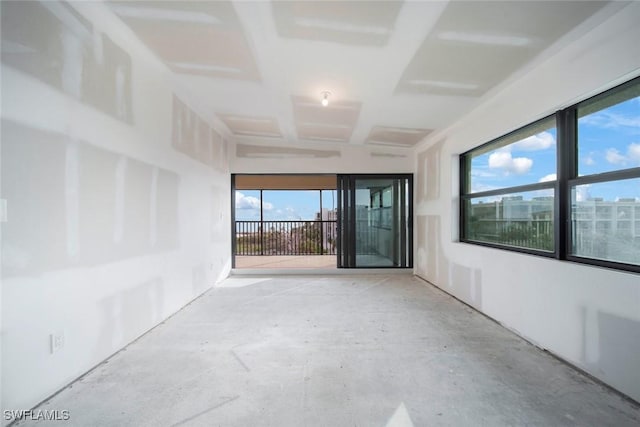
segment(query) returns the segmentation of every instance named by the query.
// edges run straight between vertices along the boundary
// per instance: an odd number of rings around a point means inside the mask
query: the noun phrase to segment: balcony
[[[336,268],[336,254],[337,220],[299,220],[287,221],[235,221],[235,240],[234,251],[236,268]]]

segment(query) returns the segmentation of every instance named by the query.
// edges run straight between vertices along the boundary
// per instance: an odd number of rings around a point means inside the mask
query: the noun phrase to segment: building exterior
[[[481,202],[471,205],[471,220],[469,226],[473,233],[473,237],[482,241],[491,241],[518,246],[532,246],[553,251],[554,209],[553,197],[534,197],[530,200],[524,200],[522,196],[508,196],[492,202]],[[606,259],[606,253],[612,250],[630,262],[640,259],[640,202],[634,198],[622,198],[616,201],[606,201],[601,198],[591,198],[584,201],[576,201],[573,209],[575,213],[572,219],[575,229],[575,250],[578,254]]]

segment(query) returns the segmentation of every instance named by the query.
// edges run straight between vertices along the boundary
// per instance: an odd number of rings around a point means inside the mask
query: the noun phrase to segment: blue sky
[[[263,190],[264,212],[264,220],[306,220],[315,219],[315,214],[320,210],[320,192],[316,190],[302,191]],[[260,215],[259,206],[260,192],[253,190],[244,190],[240,191],[236,191],[236,220],[260,220]],[[322,190],[322,199],[322,208],[333,209],[337,207],[336,191]]]
[[[640,166],[640,96],[580,118],[578,125],[579,144],[578,161],[579,175],[586,175],[618,170]],[[480,155],[472,159],[472,169],[471,186],[472,192],[482,191],[546,181],[555,180],[556,164],[556,128],[552,127],[537,134],[498,149]],[[611,183],[580,186],[577,192],[577,200],[584,200],[590,197],[602,197],[606,200],[615,200],[621,197],[634,197],[640,200],[640,179],[635,179]],[[551,193],[548,191],[528,193],[525,198]]]

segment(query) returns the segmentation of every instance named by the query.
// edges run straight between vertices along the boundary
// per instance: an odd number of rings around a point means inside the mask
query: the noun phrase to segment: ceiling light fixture
[[[329,102],[329,97],[331,94],[331,93],[327,91],[324,91],[321,93],[323,97],[321,103],[323,107],[324,107],[328,106]]]

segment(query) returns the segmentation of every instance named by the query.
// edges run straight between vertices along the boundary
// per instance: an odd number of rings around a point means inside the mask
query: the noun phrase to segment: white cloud
[[[608,162],[612,164],[618,165],[626,163],[626,157],[620,153],[617,149],[611,148],[606,151],[606,153],[605,157]]]
[[[608,162],[615,165],[626,165],[629,163],[636,164],[640,164],[640,143],[631,143],[627,148],[626,154],[619,153],[621,152],[615,148],[611,148],[606,151],[605,157]]]
[[[548,182],[553,181],[557,179],[557,175],[554,173],[546,175],[545,176],[541,178],[538,182],[542,183],[543,182]]]
[[[554,136],[550,133],[545,131],[535,135],[533,135],[515,143],[510,146],[514,149],[525,151],[537,151],[547,149],[554,145],[555,145],[556,141]]]
[[[290,206],[287,206],[284,210],[283,215],[283,219],[288,220],[300,220],[302,216],[298,213],[296,209]]]
[[[236,209],[243,210],[260,210],[260,199],[252,196],[246,196],[240,192],[236,192]],[[264,202],[263,206],[263,210],[269,211],[273,209],[273,205],[268,202]]]
[[[629,145],[627,155],[629,159],[633,162],[640,164],[640,143],[633,143]]]
[[[597,113],[595,114],[591,114],[578,119],[579,124],[592,126],[599,127],[603,127],[606,122],[606,117],[601,113]]]
[[[592,153],[589,154],[589,155],[584,158],[584,164],[588,166],[591,166],[595,164],[596,163],[592,155]]]
[[[489,157],[489,167],[493,169],[498,169],[503,170],[506,174],[513,173],[519,175],[527,173],[531,168],[533,164],[533,160],[526,157],[513,158],[510,152],[506,151],[498,151],[493,153]]]
[[[236,191],[236,199],[235,203],[236,205],[236,209],[260,209],[260,200],[254,197],[250,196],[246,196],[242,193]]]
[[[586,185],[581,185],[576,187],[576,201],[581,202],[579,201],[584,201],[588,200],[591,196],[589,190],[590,184],[584,184]]]
[[[640,127],[640,116],[628,116],[607,112],[598,112],[579,119],[579,123],[607,129],[615,129],[623,127],[628,127],[635,128]]]
[[[476,169],[472,169],[471,174],[471,176],[479,178],[493,178],[497,176],[496,174],[482,169],[474,168]]]

